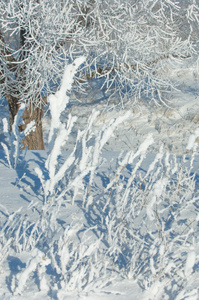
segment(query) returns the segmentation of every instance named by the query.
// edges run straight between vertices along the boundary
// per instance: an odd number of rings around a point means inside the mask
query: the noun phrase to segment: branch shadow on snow
[[[82,211],[86,219],[86,223],[89,228],[93,228],[92,231],[97,238],[99,239],[102,234],[103,236],[102,241],[106,248],[110,249],[112,246],[110,242],[107,237],[109,231],[108,226],[107,220],[111,218],[116,210],[117,205],[115,201],[115,197],[117,197],[117,193],[116,189],[111,189],[105,190],[110,182],[110,174],[99,170],[95,176],[95,180],[92,187],[90,189],[90,193],[92,194],[93,200],[92,204],[87,207],[85,207],[81,200],[76,202]],[[110,257],[114,263],[120,269],[118,270],[128,268],[129,262],[133,254],[131,250],[128,245],[128,240],[122,245],[123,251],[116,256],[110,253]],[[115,185],[118,185],[120,180],[122,183],[124,191],[127,187],[128,180],[130,176],[133,169],[133,165],[127,163],[124,174],[120,174]],[[139,178],[135,177],[131,185],[131,187],[139,186],[144,193],[145,186],[140,184]],[[85,187],[86,185],[89,190],[89,182],[90,174],[87,174],[84,178]],[[117,227],[121,223],[125,221],[117,217],[114,226]],[[137,171],[145,175],[146,171],[144,168],[140,167]],[[144,265],[150,261],[145,260]],[[115,173],[113,177],[117,175]]]
[[[5,153],[3,149],[0,149],[0,163],[4,165],[6,167],[8,167],[8,165]]]
[[[7,260],[10,272],[10,273],[6,278],[6,283],[8,288],[11,293],[13,292],[12,286],[13,282],[13,280],[17,274],[21,272],[22,269],[25,269],[26,265],[26,263],[23,263],[19,258],[14,256],[8,255]]]
[[[22,162],[16,169],[17,176],[16,181],[11,184],[18,186],[28,196],[22,195],[21,196],[25,201],[30,202],[29,198],[35,196],[39,199],[42,200],[40,199],[41,191],[41,183],[38,177],[34,172],[34,167],[38,165],[40,165],[44,170],[45,162],[45,156],[40,154],[39,151],[30,151],[28,157],[30,154],[30,158],[25,161]]]

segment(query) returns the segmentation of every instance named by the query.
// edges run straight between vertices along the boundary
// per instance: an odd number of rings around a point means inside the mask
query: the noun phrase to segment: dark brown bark
[[[16,115],[19,108],[18,99],[17,99],[14,97],[10,95],[9,94],[6,98],[7,101],[9,106],[9,119],[10,131],[12,130],[12,126],[14,122],[14,118]]]
[[[23,116],[24,124],[19,130],[24,130],[28,123],[34,120],[36,127],[35,131],[33,131],[27,136],[25,138],[23,142],[24,148],[28,147],[29,150],[44,150],[44,145],[42,128],[42,124],[41,117],[42,119],[43,108],[34,107],[34,105],[31,107],[27,107],[24,112]],[[14,87],[14,97],[10,92],[5,92],[4,95],[9,105],[9,114],[10,130],[12,130],[12,126],[14,122],[14,117],[15,117],[20,106],[19,103],[20,98],[16,95],[21,93],[17,92],[17,86],[13,86],[13,82],[11,80],[11,92]],[[2,46],[6,44],[0,31],[0,41],[3,43],[0,47],[0,51],[2,56],[5,60],[7,69],[11,72],[17,77],[17,67],[18,65],[16,59],[12,55],[7,48]],[[5,78],[6,74],[0,72],[0,76],[1,84],[5,84]],[[21,33],[21,43],[24,43],[25,35],[24,29]],[[23,70],[22,68],[20,74],[23,74]],[[21,81],[23,76],[18,80]],[[4,72],[4,67],[1,72]]]
[[[27,135],[23,141],[24,147],[24,148],[28,147],[29,150],[43,150],[45,149],[44,145],[43,136],[42,123],[41,118],[42,120],[43,109],[42,109],[38,107],[27,107],[24,112],[23,117],[24,125],[22,125],[20,129],[23,130],[24,130],[27,125],[28,124],[32,121],[34,120],[35,122],[36,127],[35,131],[31,131],[28,136]]]
[[[36,127],[35,131],[30,132],[30,134],[23,139],[24,149],[28,146],[28,150],[45,150],[43,138],[42,121],[42,116],[43,110],[42,108],[34,107],[27,107],[24,112],[23,117],[24,124],[20,126],[20,131],[23,131],[30,122],[34,120],[35,122]],[[12,130],[12,126],[14,122],[14,117],[15,117],[20,106],[18,103],[18,99],[9,95],[7,99],[9,106],[9,114],[10,130]]]

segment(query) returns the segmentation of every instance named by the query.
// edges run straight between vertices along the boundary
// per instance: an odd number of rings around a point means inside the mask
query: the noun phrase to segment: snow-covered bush
[[[84,57],[77,58],[73,64],[66,66],[61,86],[59,91],[57,91],[55,95],[50,95],[49,98],[51,117],[51,126],[49,136],[49,154],[45,164],[45,170],[41,170],[40,168],[36,168],[36,172],[38,175],[42,184],[44,192],[44,201],[46,202],[47,198],[57,195],[59,192],[60,181],[64,178],[67,183],[60,194],[63,195],[67,193],[65,192],[73,191],[74,195],[74,199],[81,185],[81,181],[86,175],[90,175],[89,186],[92,185],[94,174],[99,163],[101,150],[113,133],[114,130],[118,125],[126,120],[130,114],[129,112],[106,125],[100,130],[96,136],[92,133],[92,125],[100,113],[94,110],[88,120],[88,124],[84,130],[79,130],[77,137],[76,144],[69,156],[61,166],[58,163],[58,158],[60,155],[63,147],[67,141],[72,129],[73,125],[77,118],[70,115],[68,117],[68,121],[67,125],[61,123],[60,119],[61,115],[65,108],[69,98],[66,94],[71,88],[74,75],[77,69],[84,62]]]
[[[189,289],[189,285],[198,275],[197,271],[199,244],[198,237],[199,223],[198,212],[197,208],[199,203],[198,181],[198,177],[192,168],[192,161],[194,158],[194,154],[190,157],[186,156],[180,157],[164,152],[162,146],[159,153],[154,158],[144,173],[142,168],[143,154],[146,155],[146,152],[128,153],[119,163],[115,173],[115,177],[106,187],[106,194],[104,203],[96,206],[103,208],[98,213],[103,221],[100,225],[108,235],[106,239],[109,244],[109,252],[120,273],[128,278],[135,278],[144,289],[150,288],[151,296],[155,299],[161,299],[166,294],[173,299],[181,292]],[[144,144],[139,147],[143,149]],[[149,153],[147,158],[150,159]],[[137,157],[137,161],[133,162]]]
[[[64,111],[69,100],[69,96],[66,94],[72,89],[73,78],[79,66],[85,61],[85,57],[81,57],[76,59],[73,63],[66,66],[64,72],[62,82],[60,88],[54,95],[52,93],[48,98],[49,106],[51,114],[51,124],[48,141],[49,145],[49,153],[48,158],[45,165],[46,171],[44,176],[42,169],[36,168],[36,172],[39,177],[43,187],[45,200],[46,202],[48,195],[52,195],[55,190],[56,186],[63,177],[67,170],[70,168],[74,161],[73,152],[70,156],[65,162],[59,170],[57,170],[58,160],[59,155],[61,154],[61,150],[67,141],[72,129],[73,125],[77,118],[69,116],[68,125],[62,124],[60,119],[63,111]],[[45,180],[45,176],[48,176],[48,180]]]
[[[70,134],[75,117],[69,116],[66,128],[60,121],[60,115],[68,99],[66,95],[67,83],[63,80],[60,91],[50,97],[51,108],[56,103],[52,116],[49,144],[52,145],[43,170],[39,165],[36,170],[43,187],[43,201],[33,202],[26,208],[8,215],[7,219],[0,231],[0,266],[2,270],[9,255],[20,260],[21,268],[16,272],[11,274],[8,282],[10,291],[15,295],[22,295],[33,283],[33,277],[39,290],[45,292],[52,298],[56,295],[57,299],[63,299],[68,292],[83,292],[101,290],[111,282],[126,278],[136,280],[151,299],[181,299],[190,295],[197,297],[198,291],[199,239],[199,220],[198,209],[199,205],[198,170],[194,169],[197,158],[199,129],[190,136],[187,146],[187,154],[179,156],[165,151],[162,145],[158,153],[152,154],[153,136],[149,134],[146,140],[134,151],[122,153],[110,159],[102,153],[103,147],[111,136],[118,125],[129,117],[129,113],[111,121],[100,130],[96,132],[93,125],[99,113],[94,110],[89,118],[85,128],[78,132],[74,149],[65,159],[62,164],[57,161],[62,152],[62,147]],[[78,64],[82,62],[82,57],[72,66],[66,67],[64,77],[71,80]],[[66,75],[70,69],[70,77]]]
[[[135,279],[141,284],[144,289],[148,288],[156,299],[161,299],[162,295],[166,293],[173,296],[190,291],[188,283],[197,277],[198,251],[198,214],[197,209],[199,198],[197,190],[195,175],[186,157],[180,158],[164,153],[162,148],[152,161],[147,171],[143,172],[141,165],[147,152],[147,148],[152,140],[148,139],[138,150],[135,154],[129,153],[118,159],[118,167],[113,171],[109,182],[104,188],[99,182],[99,176],[103,174],[104,178],[110,177],[110,172],[104,174],[103,164],[98,166],[92,182],[96,189],[93,189],[83,175],[82,179],[87,186],[78,195],[78,204],[69,204],[72,199],[68,194],[52,204],[39,205],[35,204],[29,208],[30,212],[37,209],[37,222],[30,220],[30,213],[24,215],[20,212],[11,215],[1,232],[1,238],[2,248],[7,245],[15,250],[15,255],[23,259],[24,251],[28,257],[24,262],[27,266],[12,279],[12,288],[14,293],[22,293],[29,276],[35,272],[40,280],[44,275],[51,278],[46,281],[48,289],[60,289],[60,294],[64,291],[87,289],[105,285],[110,278],[110,274]],[[86,212],[81,221],[77,218],[63,226],[56,220],[61,212],[65,211],[75,205]],[[85,205],[89,189],[90,206]],[[31,254],[34,248],[37,255]],[[44,284],[40,284],[40,288],[43,289]],[[158,286],[158,291],[153,287]]]
[[[1,247],[20,259],[23,263],[23,267],[11,280],[10,287],[14,294],[22,294],[32,277],[36,275],[39,290],[47,290],[50,296],[56,291],[60,298],[64,293],[74,291],[78,292],[101,289],[113,280],[124,278],[136,280],[152,299],[161,299],[165,295],[171,299],[197,293],[198,263],[199,242],[198,237],[198,211],[199,199],[197,170],[193,169],[196,151],[195,144],[193,137],[197,137],[197,131],[188,142],[188,149],[194,152],[183,156],[171,155],[161,147],[159,153],[152,155],[149,149],[154,140],[150,135],[140,146],[136,152],[123,153],[113,161],[108,163],[104,157],[92,155],[92,151],[82,152],[80,156],[79,165],[70,175],[70,180],[61,193],[53,196],[53,200],[46,203],[32,203],[26,212],[19,211],[10,215],[1,232]],[[74,191],[77,185],[72,186],[76,181],[80,185],[74,199]],[[91,140],[82,140],[81,147],[85,141],[88,151]],[[94,140],[95,145],[103,144],[103,134],[98,140],[99,144]],[[5,261],[6,256],[5,251],[1,263]],[[111,162],[112,168],[107,167]]]

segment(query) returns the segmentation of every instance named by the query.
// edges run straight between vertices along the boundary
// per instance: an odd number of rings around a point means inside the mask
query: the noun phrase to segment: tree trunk
[[[13,96],[9,95],[7,95],[6,98],[7,101],[9,106],[9,119],[10,131],[12,131],[12,126],[14,122],[14,119],[16,115],[19,108],[18,100]]]
[[[24,140],[23,139],[24,149],[28,146],[28,150],[45,150],[43,138],[42,122],[42,118],[43,108],[33,107],[27,107],[24,112],[23,117],[24,124],[20,126],[20,131],[23,131],[30,122],[34,120],[35,122],[36,127],[35,131],[30,132],[30,134],[26,136]],[[8,95],[7,99],[9,106],[9,114],[10,130],[12,130],[12,126],[14,122],[14,118],[19,108],[18,100],[14,97]]]
[[[43,136],[42,123],[42,119],[43,109],[38,107],[26,107],[25,112],[24,110],[23,117],[24,125],[22,125],[20,129],[23,130],[25,129],[27,124],[34,120],[35,122],[36,127],[35,131],[31,131],[25,138],[23,141],[24,146],[24,150],[27,146],[29,150],[43,150],[45,149],[44,145]]]
[[[43,110],[43,105],[41,109],[33,105],[26,108],[23,115],[24,125],[21,126],[20,130],[24,130],[26,128],[27,124],[34,120],[36,127],[35,131],[30,132],[30,134],[23,139],[24,148],[28,147],[29,150],[43,150],[44,146],[42,126],[42,121],[41,121]],[[21,60],[17,61],[7,47],[1,32],[0,30],[0,53],[7,63],[7,68],[10,72],[14,74],[16,79],[20,82],[23,82],[24,77],[23,75],[25,66],[22,64],[19,72],[18,68],[23,60],[26,56],[26,52],[24,52],[24,48],[26,39],[28,35],[25,29],[21,26],[20,33]],[[16,87],[14,87],[15,92],[16,96],[13,96],[8,90],[4,95],[9,105],[9,116],[10,130],[12,130],[12,126],[14,122],[15,117],[19,108],[19,100],[20,96],[17,98]],[[4,70],[4,66],[0,59],[0,64],[2,64],[2,68],[0,70],[0,83],[5,85],[9,85],[9,81],[5,83],[5,79],[7,75]],[[13,91],[12,90],[13,86],[13,82],[10,83],[11,87],[9,90]]]

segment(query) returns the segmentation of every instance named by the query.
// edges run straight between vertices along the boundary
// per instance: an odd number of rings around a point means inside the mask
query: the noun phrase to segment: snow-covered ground
[[[129,102],[122,108],[115,103],[106,104],[95,100],[100,98],[100,91],[94,89],[88,97],[89,101],[83,98],[76,102],[73,94],[70,107],[62,116],[63,121],[68,120],[68,129],[62,128],[63,132],[69,136],[59,156],[57,155],[61,140],[54,140],[55,150],[47,151],[28,151],[24,163],[19,163],[16,169],[9,168],[5,153],[0,149],[0,299],[64,299],[68,300],[85,299],[127,300],[140,299],[199,299],[199,159],[198,152],[199,136],[199,76],[195,67],[184,66],[174,71],[169,70],[167,75],[171,79],[179,82],[179,89],[172,94],[172,101],[168,107],[156,107],[143,101],[134,106]],[[43,121],[46,145],[50,126],[50,118],[47,113]],[[69,135],[69,114],[78,117]],[[2,105],[0,119],[8,113]],[[1,141],[6,141],[1,131]],[[63,138],[60,130],[57,137]],[[114,129],[114,135],[110,129]]]
[[[133,105],[129,100],[123,107],[120,101],[109,102],[104,97],[103,93],[98,89],[98,85],[94,82],[92,87],[89,93],[77,101],[74,94],[71,97],[71,104],[68,108],[65,115],[63,113],[63,120],[67,120],[67,114],[77,115],[78,119],[75,126],[75,131],[84,127],[93,109],[101,111],[95,123],[96,131],[113,118],[115,118],[127,111],[131,111],[131,116],[115,130],[114,136],[109,141],[103,149],[117,151],[124,150],[128,151],[137,148],[146,137],[148,133],[153,133],[155,141],[153,150],[157,151],[162,143],[172,153],[176,153],[183,154],[186,150],[187,140],[189,136],[199,125],[199,76],[197,66],[189,66],[189,63],[184,63],[184,66],[179,65],[177,69],[172,70],[172,66],[168,66],[165,76],[168,76],[175,84],[177,88],[170,96],[171,100],[164,105],[158,106],[153,102],[149,103],[143,100]],[[49,129],[50,117],[46,117],[43,122],[45,135],[47,136]],[[76,135],[74,134],[67,144],[67,149],[72,149],[75,143]],[[99,99],[97,102],[95,99]]]

